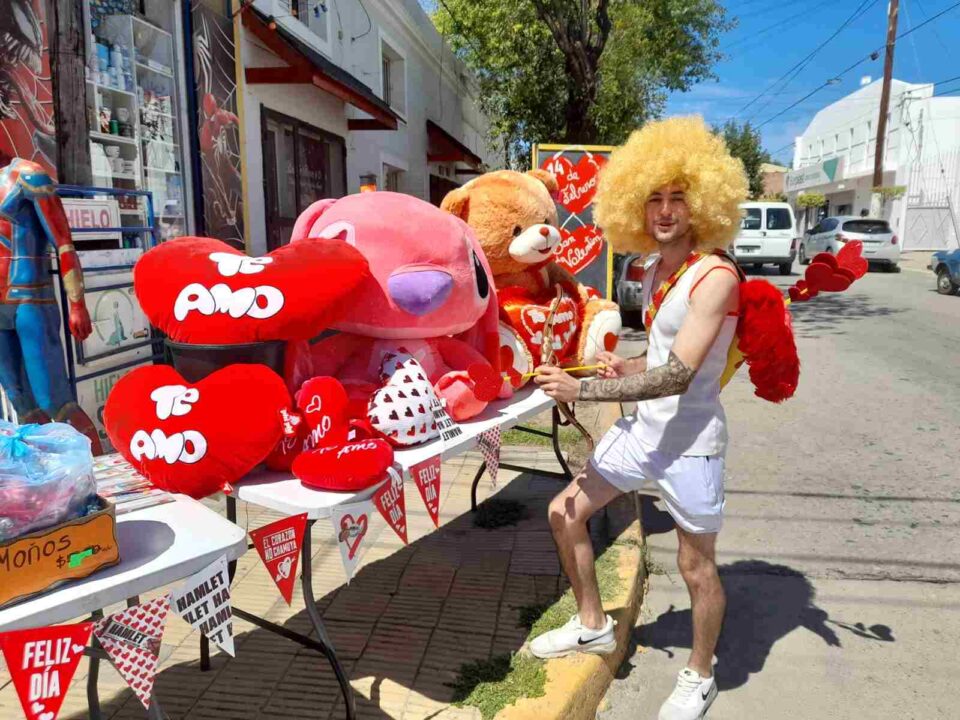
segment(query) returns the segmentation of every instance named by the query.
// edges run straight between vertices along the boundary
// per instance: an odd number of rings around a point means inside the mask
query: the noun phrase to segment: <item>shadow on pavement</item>
[[[811,582],[804,574],[790,567],[757,560],[746,560],[720,566],[719,570],[727,596],[727,612],[716,652],[717,662],[715,669],[718,686],[722,690],[734,689],[746,684],[750,677],[762,671],[773,646],[781,639],[797,629],[805,629],[822,639],[824,643],[843,651],[842,633],[847,632],[859,638],[880,642],[895,642],[892,629],[882,624],[867,626],[860,622],[851,623],[830,618],[827,612],[815,604],[815,591]],[[660,650],[672,658],[676,651],[691,648],[691,613],[689,609],[679,610],[672,606],[652,622],[637,628],[634,635],[639,645]],[[684,652],[680,659],[686,660]]]
[[[880,304],[874,299],[853,293],[846,292],[835,294],[822,294],[805,303],[795,303],[790,306],[795,336],[804,337],[815,337],[826,333],[833,334],[846,334],[838,328],[845,322],[865,319],[890,317],[904,312],[903,309]]]

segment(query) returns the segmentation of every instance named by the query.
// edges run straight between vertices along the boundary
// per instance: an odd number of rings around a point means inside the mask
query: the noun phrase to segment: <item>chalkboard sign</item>
[[[557,203],[562,240],[555,249],[556,261],[575,275],[582,284],[596,288],[607,300],[612,297],[613,252],[593,222],[592,206],[600,171],[613,148],[609,146],[534,144],[533,149],[533,166],[552,172],[557,178],[559,185]]]

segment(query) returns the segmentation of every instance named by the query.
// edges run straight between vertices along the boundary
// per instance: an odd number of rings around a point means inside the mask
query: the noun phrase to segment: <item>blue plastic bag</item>
[[[93,472],[90,440],[71,426],[63,423],[33,424],[18,426],[0,420],[0,541],[6,541],[63,522],[81,517],[96,509],[96,483]]]

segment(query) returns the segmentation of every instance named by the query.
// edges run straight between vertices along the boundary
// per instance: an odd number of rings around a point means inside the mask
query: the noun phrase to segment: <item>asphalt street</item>
[[[792,310],[802,368],[797,396],[779,406],[755,398],[744,367],[723,394],[731,435],[726,484],[726,520],[718,542],[718,560],[728,598],[728,611],[717,655],[716,674],[721,693],[707,717],[713,720],[744,718],[846,719],[853,718],[959,718],[960,704],[953,690],[960,655],[960,434],[960,297],[940,297],[923,259],[912,258],[899,274],[871,272],[844,294],[819,297]],[[670,519],[659,503],[648,502],[643,515],[655,571],[635,636],[636,646],[601,705],[600,720],[645,720],[655,717],[691,647],[689,601],[675,563],[676,541]],[[642,332],[633,332],[620,348],[635,355],[644,345]],[[800,277],[781,278],[769,267],[765,276],[782,288]]]

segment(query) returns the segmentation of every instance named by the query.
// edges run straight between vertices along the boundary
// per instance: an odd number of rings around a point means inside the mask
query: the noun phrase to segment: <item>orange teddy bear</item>
[[[600,297],[596,290],[578,283],[574,276],[554,261],[554,248],[561,240],[556,206],[553,199],[559,188],[553,173],[536,169],[526,172],[498,171],[485,174],[448,193],[440,207],[467,222],[475,231],[492,270],[500,307],[501,366],[516,388],[526,382],[522,376],[542,363],[552,345],[554,363],[566,366],[592,365],[599,351],[615,349],[621,327],[621,319],[617,305]],[[544,347],[544,331],[551,310],[553,314],[550,346]]]

